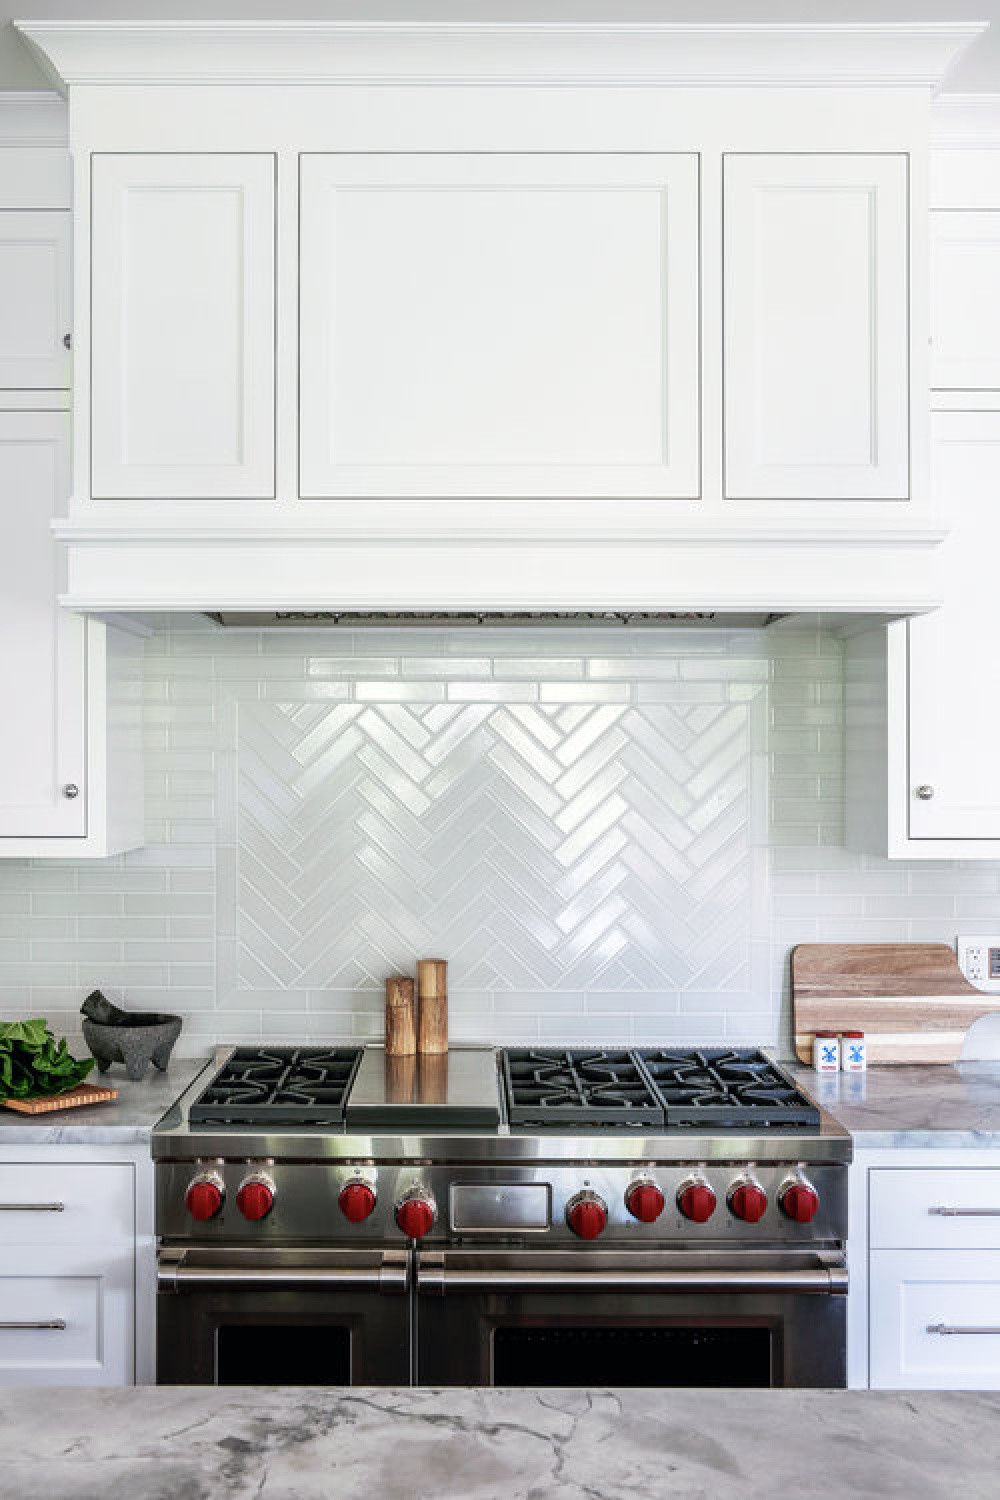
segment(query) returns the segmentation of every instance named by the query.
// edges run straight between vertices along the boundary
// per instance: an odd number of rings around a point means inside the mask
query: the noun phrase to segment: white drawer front
[[[104,1244],[134,1239],[134,1168],[128,1164],[38,1164],[0,1164],[0,1248],[18,1245],[35,1245],[55,1248],[98,1243]]]
[[[131,1256],[123,1251],[78,1262],[72,1274],[60,1274],[43,1253],[40,1264],[26,1263],[23,1274],[14,1274],[9,1254],[0,1258],[0,1384],[122,1385],[133,1381],[134,1351],[132,1296],[134,1269]]]
[[[878,1251],[870,1257],[870,1386],[885,1389],[1000,1389],[1000,1252],[957,1252],[947,1255],[917,1251]]]
[[[872,1170],[869,1175],[870,1214],[869,1243],[872,1249],[890,1248],[913,1249],[950,1248],[955,1249],[1000,1248],[1000,1170],[980,1168],[938,1170],[885,1168]]]

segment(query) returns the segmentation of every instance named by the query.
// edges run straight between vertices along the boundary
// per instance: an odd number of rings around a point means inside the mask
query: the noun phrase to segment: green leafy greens
[[[0,1099],[19,1099],[57,1095],[77,1086],[94,1067],[94,1058],[78,1060],[70,1054],[64,1037],[57,1041],[43,1018],[0,1024]]]

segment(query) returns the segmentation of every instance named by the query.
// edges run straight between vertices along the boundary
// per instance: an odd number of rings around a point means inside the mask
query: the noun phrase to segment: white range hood
[[[363,25],[40,21],[19,26],[68,93],[75,180],[74,481],[67,519],[56,526],[69,558],[65,603],[85,611],[201,610],[236,616],[466,613],[754,617],[821,611],[845,618],[926,610],[939,603],[935,553],[947,529],[946,505],[932,491],[927,438],[927,158],[931,91],[981,26],[572,26],[540,18],[533,25]]]

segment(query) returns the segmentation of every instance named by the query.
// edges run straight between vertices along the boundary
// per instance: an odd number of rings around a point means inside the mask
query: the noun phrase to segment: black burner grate
[[[509,1123],[514,1127],[563,1128],[618,1127],[736,1129],[816,1128],[819,1124],[819,1112],[777,1065],[757,1049],[572,1050],[540,1049],[505,1049],[502,1060]]]
[[[714,1126],[728,1128],[777,1128],[793,1126],[817,1127],[820,1113],[778,1066],[756,1049],[705,1048],[695,1050],[685,1049],[641,1050],[638,1055],[664,1105],[666,1127]]]
[[[342,1125],[345,1101],[362,1057],[362,1048],[286,1047],[238,1048],[189,1108],[190,1123],[220,1125]]]
[[[509,1122],[517,1126],[568,1127],[619,1126],[662,1128],[664,1120],[663,1108],[633,1052],[626,1050],[593,1050],[505,1049],[502,1058]]]

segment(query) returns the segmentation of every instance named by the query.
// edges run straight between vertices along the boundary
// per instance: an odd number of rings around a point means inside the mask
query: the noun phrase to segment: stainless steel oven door
[[[162,1248],[158,1264],[157,1329],[157,1383],[164,1384],[408,1385],[411,1380],[409,1257],[407,1250],[248,1250],[214,1245],[211,1249]]]
[[[421,1385],[536,1386],[846,1386],[846,1270],[843,1256],[835,1253],[642,1253],[473,1250],[417,1253],[416,1378]]]

